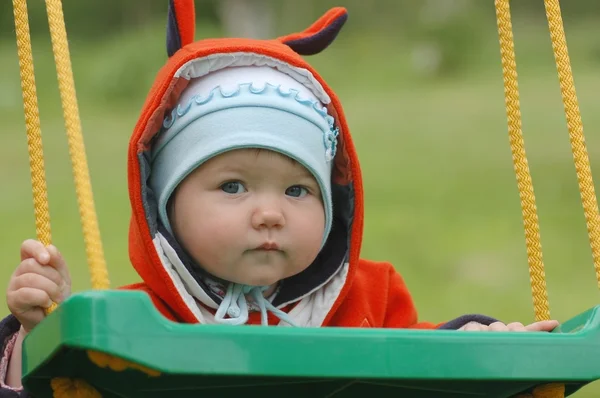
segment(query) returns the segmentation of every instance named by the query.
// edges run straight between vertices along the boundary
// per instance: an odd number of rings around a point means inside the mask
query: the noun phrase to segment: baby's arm
[[[11,339],[7,345],[4,358],[8,359],[8,365],[6,369],[6,374],[4,378],[6,386],[15,389],[21,388],[22,351],[22,345],[25,335],[25,333],[21,327],[18,332]]]
[[[54,302],[60,303],[69,296],[71,283],[67,266],[59,251],[53,246],[46,247],[36,240],[26,240],[21,247],[21,262],[11,277],[6,294],[8,307],[13,315],[2,321],[2,325],[6,324],[7,331],[0,327],[0,338],[2,338],[2,357],[0,365],[0,398],[5,397],[5,393],[21,388],[21,357],[22,343],[25,337],[45,316],[44,310]],[[6,395],[15,397],[18,395]]]
[[[19,334],[20,324],[12,314],[0,321],[0,397],[18,397],[18,391],[22,388],[15,388],[21,386],[20,379],[16,385],[8,382],[7,377],[7,373],[13,351]]]

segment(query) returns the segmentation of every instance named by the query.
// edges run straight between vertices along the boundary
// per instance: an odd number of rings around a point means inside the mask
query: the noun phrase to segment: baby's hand
[[[518,322],[510,323],[507,325],[501,322],[497,322],[493,323],[488,326],[475,322],[468,323],[458,330],[471,331],[510,331],[521,332],[542,331],[549,332],[556,328],[559,324],[559,322],[555,320],[546,320],[533,323],[526,326]]]
[[[63,257],[53,245],[46,247],[38,241],[32,240],[25,240],[21,247],[21,262],[11,277],[8,287],[6,296],[8,306],[11,312],[20,322],[24,331],[28,332],[45,318],[44,309],[50,307],[53,301],[59,303],[63,301],[70,295],[71,283],[69,272]]]

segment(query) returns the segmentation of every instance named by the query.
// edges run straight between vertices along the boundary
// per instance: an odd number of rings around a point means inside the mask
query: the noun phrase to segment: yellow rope
[[[525,225],[533,296],[536,319],[549,319],[549,312],[537,217],[535,210],[535,200],[527,167],[522,137],[514,45],[508,0],[496,0],[497,17],[501,48],[507,111],[513,156],[522,200],[523,214]],[[547,18],[558,75],[581,197],[585,216],[598,284],[600,287],[600,216],[591,173],[591,169],[585,143],[581,118],[570,63],[560,8],[559,0],[544,0]],[[564,397],[566,387],[558,382],[538,387],[533,393],[533,397],[547,398]]]
[[[39,113],[29,26],[27,4],[25,0],[13,0],[13,7],[19,64],[27,137],[31,182],[32,186],[37,239],[46,246],[52,243],[45,171],[43,149]],[[57,307],[54,302],[45,312],[49,313]]]
[[[46,6],[60,94],[75,184],[91,280],[92,288],[97,289],[108,289],[110,285],[99,230],[95,209],[83,139],[71,63],[63,12],[61,0],[46,0]],[[64,398],[76,395],[82,398],[91,398],[102,397],[96,389],[84,381],[76,379],[61,378],[52,380],[52,385],[55,398]]]
[[[109,289],[108,275],[94,206],[94,202],[81,130],[81,126],[71,66],[70,57],[61,0],[46,0],[46,6],[56,67],[62,105],[69,145],[69,149],[75,181],[77,195],[91,279],[92,289]]]
[[[521,203],[528,259],[533,302],[536,320],[545,320],[550,319],[549,304],[547,294],[538,220],[534,191],[528,165],[522,132],[521,116],[515,54],[509,0],[495,0],[502,63],[504,86],[506,110],[510,143]]]
[[[564,107],[577,176],[587,227],[589,240],[591,247],[598,285],[600,288],[600,219],[597,200],[592,179],[590,164],[586,148],[582,122],[571,69],[559,2],[558,0],[544,0],[548,23]]]

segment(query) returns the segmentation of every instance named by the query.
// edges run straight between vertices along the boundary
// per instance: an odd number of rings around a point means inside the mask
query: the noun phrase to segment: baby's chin
[[[258,272],[250,276],[243,277],[235,281],[234,282],[250,286],[270,286],[276,284],[281,280],[285,278],[284,276],[281,276],[281,273],[268,273]]]
[[[244,275],[240,275],[240,277],[233,280],[233,282],[251,286],[271,286],[286,278],[293,276],[300,272],[291,272],[288,270],[273,266],[264,266],[250,265],[245,271]]]

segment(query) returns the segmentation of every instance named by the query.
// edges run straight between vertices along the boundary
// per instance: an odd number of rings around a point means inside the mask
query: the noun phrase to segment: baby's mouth
[[[261,245],[255,248],[254,250],[265,251],[279,251],[280,249],[276,242],[266,242]]]

